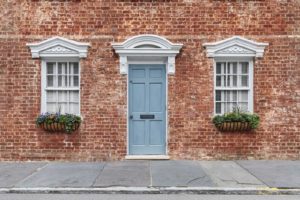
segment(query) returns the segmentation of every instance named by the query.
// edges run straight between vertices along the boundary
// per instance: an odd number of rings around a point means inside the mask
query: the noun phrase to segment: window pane
[[[63,74],[63,67],[60,65],[58,65],[58,74]]]
[[[227,74],[230,74],[231,73],[231,69],[230,71],[232,64],[230,63],[228,63],[227,68]]]
[[[233,86],[236,87],[237,85],[237,76],[235,74],[233,77]]]
[[[230,74],[236,74],[237,72],[237,62],[229,62],[228,65],[227,73]]]
[[[248,103],[241,103],[240,102],[239,107],[241,110],[241,111],[246,112],[248,111]]]
[[[72,85],[76,86],[79,86],[79,77],[78,76],[74,76],[73,78],[74,84]]]
[[[225,86],[230,87],[231,85],[231,76],[228,75],[227,78],[227,85]]]
[[[225,92],[227,91],[221,91],[221,101],[225,101]]]
[[[221,101],[221,91],[216,91],[216,98],[215,96],[216,100],[217,101]]]
[[[221,74],[221,63],[217,63],[216,72],[216,74]]]
[[[240,97],[239,101],[246,102],[248,102],[248,91],[240,91],[239,97]]]
[[[230,100],[230,91],[224,91],[226,92],[225,97],[225,101],[229,102]]]
[[[64,87],[68,87],[68,76],[64,76]]]
[[[77,103],[70,103],[70,108],[69,113],[74,114],[79,114],[79,104]]]
[[[232,96],[231,101],[232,101],[236,102],[237,100],[237,91],[232,91],[231,94],[232,92]]]
[[[57,102],[57,95],[56,91],[47,91],[46,96],[47,94],[47,102],[55,102],[53,103]]]
[[[241,78],[241,86],[248,86],[248,76],[247,75],[243,75]]]
[[[70,91],[70,102],[79,102],[79,91]]]
[[[47,74],[55,74],[55,63],[47,63]]]
[[[223,106],[224,104],[224,113],[226,113],[230,111],[228,103],[222,103]]]
[[[63,114],[68,113],[68,104],[66,103],[58,103],[58,110],[61,111],[59,112]]]
[[[221,86],[221,76],[217,76],[216,79],[216,86]]]
[[[63,76],[59,75],[58,78],[58,87],[62,87],[63,85]]]
[[[56,103],[47,103],[47,112],[52,113],[53,113],[57,112],[56,107]]]
[[[77,62],[70,63],[71,66],[73,66],[73,74],[79,74],[79,66]]]
[[[66,63],[64,66],[64,73],[65,75],[69,74],[69,73]]]
[[[58,65],[58,71],[62,73],[60,74],[67,74],[67,69],[66,71],[67,67],[67,63],[65,62],[59,62]]]
[[[232,110],[231,111],[235,110],[235,109],[239,108],[239,104],[235,102],[232,104]]]
[[[55,77],[51,75],[48,75],[47,78],[47,87],[54,87]]]
[[[237,65],[236,63],[233,67],[233,74],[237,74]]]
[[[218,103],[217,101],[216,106],[216,112],[217,114],[221,114],[221,103]]]
[[[69,76],[69,87],[72,87],[73,85],[73,76]]]
[[[69,101],[68,98],[68,91],[58,91],[58,102],[68,102]]]
[[[242,64],[241,62],[242,70],[241,69],[242,73],[243,74],[248,74],[248,62],[243,62]]]
[[[226,75],[222,76],[222,86],[225,87],[226,85]]]

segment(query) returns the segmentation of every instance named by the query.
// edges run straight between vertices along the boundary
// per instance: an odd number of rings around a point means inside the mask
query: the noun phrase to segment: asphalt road
[[[147,194],[145,195],[137,195],[115,194],[106,194],[108,195],[102,194],[0,194],[0,200],[300,200],[300,196],[292,195],[288,196],[280,195],[275,196],[275,195],[270,196],[264,195],[257,196],[255,195],[242,195],[244,196],[236,195],[188,195],[184,194],[168,195],[160,195],[156,194],[152,195]]]

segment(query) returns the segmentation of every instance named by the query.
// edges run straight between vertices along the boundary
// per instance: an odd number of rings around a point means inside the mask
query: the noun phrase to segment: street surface
[[[288,196],[282,195],[276,195],[271,196],[261,195],[260,196],[254,195],[242,195],[244,196],[236,195],[188,195],[184,194],[166,195],[161,195],[157,194],[151,195],[147,194],[143,195],[138,195],[116,194],[0,194],[0,200],[300,200],[300,196],[292,195]]]

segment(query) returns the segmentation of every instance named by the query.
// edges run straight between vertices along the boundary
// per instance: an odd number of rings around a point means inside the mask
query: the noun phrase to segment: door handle
[[[128,118],[133,119],[133,115],[129,115],[131,116]]]

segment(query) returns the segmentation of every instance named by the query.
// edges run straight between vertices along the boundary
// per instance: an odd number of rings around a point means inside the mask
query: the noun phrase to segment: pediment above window
[[[90,47],[89,43],[83,43],[72,40],[60,37],[54,37],[44,41],[36,43],[31,43],[26,45],[31,48],[32,58],[49,57],[72,57],[83,58],[87,57],[87,52],[89,45]]]
[[[140,35],[132,37],[121,43],[113,43],[112,46],[117,54],[120,56],[120,74],[128,74],[128,58],[133,58],[137,60],[140,60],[146,57],[157,58],[164,58],[167,62],[167,68],[168,74],[175,74],[175,57],[179,52],[182,47],[182,44],[175,44],[164,38],[156,35],[144,34],[146,35]]]
[[[244,38],[239,36],[236,36],[220,41],[212,43],[206,43],[202,45],[205,46],[207,50],[207,56],[210,57],[263,57],[264,50],[268,43],[260,43],[250,40]]]

